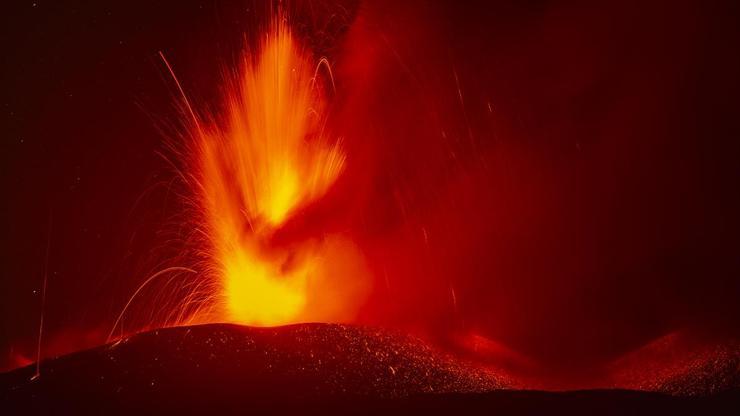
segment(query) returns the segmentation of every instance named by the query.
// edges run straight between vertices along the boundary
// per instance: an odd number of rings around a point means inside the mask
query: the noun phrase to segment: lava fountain
[[[331,136],[328,120],[327,80],[321,80],[321,67],[331,76],[326,60],[316,60],[291,32],[284,19],[275,20],[262,39],[256,54],[245,53],[238,71],[227,71],[221,114],[200,121],[193,111],[191,167],[195,173],[190,181],[201,217],[199,222],[206,237],[210,275],[217,283],[212,296],[217,316],[205,319],[253,325],[274,325],[311,321],[346,321],[353,318],[367,293],[369,281],[361,253],[351,239],[340,234],[324,234],[297,239],[278,245],[271,242],[275,232],[302,209],[322,198],[343,173],[347,160],[339,137]]]

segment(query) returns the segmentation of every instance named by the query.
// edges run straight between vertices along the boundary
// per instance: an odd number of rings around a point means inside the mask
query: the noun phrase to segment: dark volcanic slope
[[[225,400],[268,401],[278,399],[303,399],[341,395],[357,395],[388,398],[431,392],[443,393],[450,392],[463,393],[488,391],[508,386],[504,380],[490,372],[463,364],[433,350],[419,340],[379,330],[331,324],[307,324],[273,328],[255,328],[224,324],[162,329],[133,336],[113,344],[43,362],[41,379],[31,382],[33,368],[20,369],[0,376],[3,398],[19,403],[41,394],[65,401],[90,395],[118,402],[142,401],[148,398],[162,400],[185,395],[190,400]]]
[[[255,328],[232,325],[209,325],[163,329],[133,336],[117,343],[45,361],[40,379],[30,381],[34,368],[28,367],[0,375],[0,409],[11,413],[102,413],[135,411],[176,413],[209,412],[248,414],[268,410],[280,413],[380,413],[403,414],[422,412],[427,414],[495,411],[507,414],[622,414],[654,414],[738,410],[739,395],[733,392],[702,398],[672,397],[656,393],[616,390],[553,393],[509,390],[513,383],[499,374],[463,363],[432,349],[417,339],[380,330],[331,324],[305,324],[275,328]]]
[[[607,369],[609,374],[609,385],[624,388],[658,392],[683,396],[698,396],[715,394],[727,391],[740,391],[740,340],[725,340],[721,341],[701,339],[686,331],[678,331],[664,336],[622,357],[609,365]]]

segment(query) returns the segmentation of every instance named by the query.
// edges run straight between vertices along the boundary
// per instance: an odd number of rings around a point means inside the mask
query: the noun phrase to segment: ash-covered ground
[[[189,413],[193,412],[250,413],[257,411],[316,413],[404,413],[415,411],[428,413],[499,412],[506,414],[615,414],[710,412],[728,411],[732,414],[740,408],[740,396],[736,386],[714,390],[712,395],[699,397],[672,396],[660,393],[619,390],[576,391],[559,393],[522,390],[515,378],[501,371],[464,362],[434,349],[418,339],[384,330],[331,324],[304,324],[273,328],[256,328],[222,324],[162,329],[136,335],[112,344],[44,361],[39,379],[31,380],[36,368],[31,366],[0,375],[1,408],[17,413],[102,413],[140,411]]]
[[[607,366],[608,380],[606,385],[638,390],[659,392],[677,396],[708,396],[734,390],[740,390],[740,341],[733,339],[718,340],[699,337],[687,331],[677,331],[655,339],[646,345],[619,358]]]

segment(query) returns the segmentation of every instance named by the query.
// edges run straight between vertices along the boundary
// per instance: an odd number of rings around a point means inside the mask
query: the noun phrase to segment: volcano
[[[41,377],[33,379],[33,365],[0,375],[0,393],[4,407],[21,413],[42,414],[56,412],[90,413],[136,411],[186,413],[197,411],[240,413],[267,411],[282,413],[305,412],[378,412],[405,413],[410,411],[449,412],[480,410],[522,414],[541,414],[545,412],[576,414],[625,412],[651,414],[658,410],[677,413],[738,408],[740,392],[737,388],[718,392],[710,396],[689,397],[631,390],[600,390],[561,392],[522,390],[515,377],[503,371],[479,366],[454,358],[416,338],[386,330],[335,324],[302,324],[270,328],[258,328],[227,324],[204,325],[161,329],[135,335],[100,347],[47,360],[41,364]]]
[[[0,291],[0,414],[194,413],[369,414],[511,414],[740,414],[740,192],[738,100],[740,96],[740,2],[554,2],[427,0],[328,0],[186,1],[172,2],[17,2],[4,10],[2,67],[0,179],[3,198]]]

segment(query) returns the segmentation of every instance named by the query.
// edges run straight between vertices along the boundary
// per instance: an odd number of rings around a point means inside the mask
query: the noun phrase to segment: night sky
[[[383,1],[299,2],[289,5],[296,30],[319,56],[329,56],[338,85],[333,110],[337,127],[347,139],[349,179],[302,232],[320,233],[323,228],[343,229],[358,241],[375,275],[375,290],[355,322],[399,328],[438,338],[454,332],[472,332],[497,340],[553,369],[579,368],[607,360],[682,327],[725,336],[740,327],[740,213],[739,34],[737,2],[527,2]],[[183,209],[164,142],[178,131],[176,92],[157,52],[165,53],[192,100],[208,108],[217,107],[222,69],[238,54],[246,36],[256,36],[270,7],[260,1],[98,2],[18,2],[3,5],[1,32],[3,56],[0,97],[2,213],[0,293],[0,368],[11,368],[34,358],[44,273],[48,272],[43,352],[50,355],[101,344],[126,300],[147,276],[183,257],[177,237]]]

